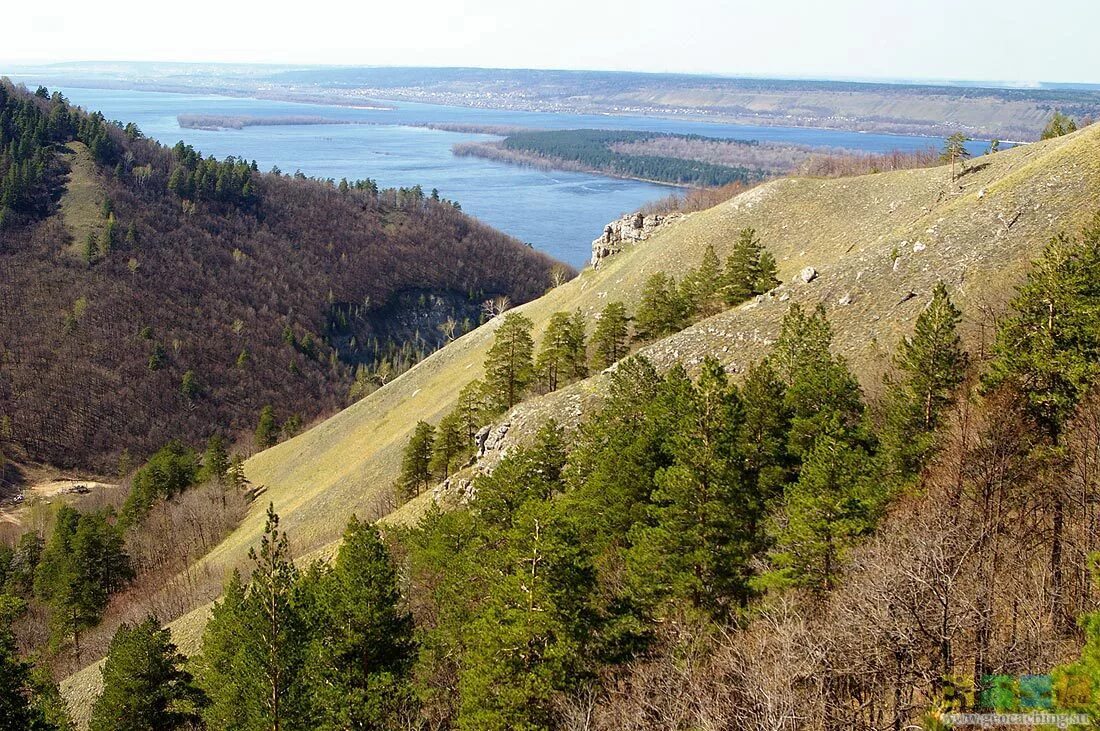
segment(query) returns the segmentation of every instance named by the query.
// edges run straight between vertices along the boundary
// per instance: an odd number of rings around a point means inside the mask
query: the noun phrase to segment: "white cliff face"
[[[591,263],[594,268],[598,268],[600,262],[605,258],[621,251],[626,244],[633,244],[648,238],[659,228],[681,218],[683,214],[675,212],[667,214],[652,214],[648,215],[638,212],[625,215],[621,218],[608,224],[600,237],[593,241]]]

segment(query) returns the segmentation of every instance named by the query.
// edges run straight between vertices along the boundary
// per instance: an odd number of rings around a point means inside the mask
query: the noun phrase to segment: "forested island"
[[[933,148],[911,152],[896,151],[883,154],[871,154],[843,148],[826,148],[738,139],[722,139],[693,134],[658,133],[637,131],[577,129],[573,130],[523,130],[510,133],[501,140],[457,144],[452,148],[456,155],[481,157],[498,161],[541,168],[588,172],[673,185],[695,187],[721,187],[733,183],[752,184],[771,176],[794,173],[822,177],[929,166],[940,160],[940,152]]]
[[[642,143],[658,138],[675,137],[689,138],[694,136],[672,135],[648,132],[580,129],[574,130],[528,131],[514,133],[497,142],[467,143],[456,145],[453,149],[456,155],[472,155],[500,161],[546,168],[594,172],[615,176],[678,185],[702,187],[720,186],[735,182],[754,182],[764,177],[761,170],[748,167],[718,164],[688,157],[679,157],[642,151],[622,151],[619,146]],[[753,146],[756,142],[736,141],[738,145]]]
[[[357,124],[356,120],[336,119],[310,115],[293,115],[271,116],[191,114],[182,114],[177,116],[177,122],[181,128],[190,129],[216,130],[221,129],[240,129],[253,126],[263,126]]]

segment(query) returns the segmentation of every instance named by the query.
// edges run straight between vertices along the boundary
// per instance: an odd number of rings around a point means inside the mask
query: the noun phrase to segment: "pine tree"
[[[1051,442],[1057,443],[1065,424],[1100,373],[1100,296],[1095,283],[1100,280],[1100,219],[1100,215],[1077,239],[1061,235],[1052,240],[1039,260],[1033,264],[1027,279],[1012,303],[1013,315],[1000,327],[994,346],[994,356],[985,383],[987,390],[1008,384],[1025,396],[1029,412]]]
[[[725,297],[727,304],[736,305],[759,293],[758,287],[761,281],[760,259],[763,249],[754,229],[747,228],[741,230],[732,252],[728,258],[723,276]]]
[[[452,473],[454,467],[459,466],[459,460],[468,449],[471,443],[467,436],[460,414],[456,411],[452,411],[440,421],[434,443],[430,468],[432,472],[446,478]]]
[[[570,622],[577,604],[584,605],[595,580],[575,539],[546,502],[536,500],[525,506],[506,535],[499,559],[502,568],[467,629],[468,640],[458,678],[460,704],[456,727],[463,730],[532,731],[555,728],[556,710],[555,699],[575,685],[582,672],[579,632]]]
[[[821,307],[808,317],[797,304],[790,307],[782,322],[780,334],[768,358],[776,374],[786,387],[784,406],[791,413],[791,426],[788,436],[788,451],[796,458],[804,457],[812,448],[815,440],[825,433],[846,441],[862,441],[865,437],[861,425],[863,411],[862,396],[858,382],[845,363],[830,353],[832,333]]]
[[[206,450],[204,454],[201,479],[205,481],[215,481],[221,484],[225,484],[230,467],[230,462],[225,439],[221,434],[214,434],[208,439]]]
[[[402,608],[396,571],[377,528],[353,516],[346,527],[339,551],[331,569],[317,568],[307,591],[311,597],[310,647],[303,675],[310,703],[317,708],[317,728],[327,731],[392,728],[410,690],[404,676],[413,658],[412,617]]]
[[[203,638],[203,651],[196,664],[199,685],[211,701],[202,714],[209,728],[243,729],[249,731],[302,731],[313,728],[310,705],[302,674],[309,634],[296,595],[299,574],[291,559],[286,534],[279,530],[279,518],[270,504],[260,547],[248,552],[254,566],[247,591],[236,571],[227,585],[222,599],[214,608]]]
[[[591,343],[593,352],[593,365],[598,371],[609,367],[627,354],[629,341],[628,318],[625,307],[622,302],[611,302],[605,306],[596,324]]]
[[[1075,132],[1078,129],[1077,124],[1073,119],[1056,109],[1050,120],[1041,133],[1041,140],[1051,139]]]
[[[573,379],[583,377],[587,372],[585,361],[585,321],[582,313],[578,311],[572,315],[564,312],[554,313],[551,317],[542,340],[538,357],[535,364],[535,370],[545,390],[551,392]]]
[[[477,496],[473,504],[473,508],[481,520],[495,528],[510,526],[517,510],[527,501],[544,500],[563,489],[562,474],[565,464],[565,452],[561,430],[551,419],[542,425],[529,446],[508,453],[491,473],[479,475],[475,483]]]
[[[644,284],[641,298],[635,317],[635,339],[645,342],[661,338],[680,330],[686,323],[687,314],[686,307],[672,278],[660,271],[648,278]]]
[[[965,160],[971,156],[965,144],[970,140],[964,133],[959,132],[953,134],[945,140],[944,148],[941,154],[941,161],[951,163],[951,178],[953,182],[957,177],[956,166],[962,162],[963,167],[962,172],[965,172]]]
[[[433,475],[431,467],[435,437],[434,428],[426,422],[418,421],[406,447],[404,451],[399,482],[402,492],[402,497],[407,500],[419,495],[421,491],[431,485]]]
[[[713,246],[709,243],[706,247],[699,267],[690,272],[684,279],[681,284],[684,299],[688,302],[691,310],[706,315],[713,314],[717,309],[715,299],[722,286],[721,264]]]
[[[258,722],[261,691],[256,680],[254,639],[257,621],[247,599],[247,592],[239,573],[234,570],[223,591],[221,599],[212,607],[210,620],[204,630],[201,655],[194,661],[197,684],[206,692],[210,702],[203,710],[203,717],[208,729],[262,729]]]
[[[484,382],[480,380],[475,380],[463,387],[459,393],[455,407],[455,411],[465,432],[467,443],[472,443],[476,432],[482,427],[489,412],[489,407],[486,396],[486,387]]]
[[[802,466],[798,481],[787,488],[783,509],[771,529],[775,547],[772,554],[773,572],[766,581],[773,584],[798,586],[825,592],[833,588],[847,552],[857,541],[873,529],[885,499],[871,469],[872,459],[862,448],[823,434],[816,439]]]
[[[100,250],[98,240],[94,232],[89,232],[85,238],[84,247],[84,256],[85,260],[88,264],[92,264],[99,260]]]
[[[533,357],[534,344],[531,336],[532,324],[528,318],[516,312],[507,312],[496,331],[494,343],[489,352],[484,365],[486,390],[492,408],[498,411],[505,411],[518,403],[534,374]]]
[[[49,606],[52,641],[55,647],[71,636],[74,643],[74,654],[80,659],[80,634],[98,622],[111,594],[124,586],[134,575],[120,529],[108,521],[109,511],[82,514],[64,504],[57,512],[54,530],[43,551],[34,579],[34,595]]]
[[[263,450],[277,444],[280,432],[278,424],[275,417],[274,410],[271,405],[266,405],[261,409],[254,438],[257,449]]]
[[[687,601],[696,607],[722,615],[748,598],[748,562],[759,541],[754,534],[763,516],[764,507],[741,470],[742,456],[736,451],[743,418],[739,396],[720,364],[711,357],[704,362],[698,384],[692,384],[681,369],[674,369],[667,378],[668,407],[675,418],[669,445],[675,464],[657,473],[649,512],[650,522],[631,531],[632,549],[627,561],[634,593],[646,602]]]
[[[746,481],[756,485],[755,494],[764,504],[768,504],[782,493],[783,486],[788,480],[792,470],[792,460],[787,449],[787,437],[792,416],[785,402],[785,387],[769,361],[765,360],[751,366],[745,375],[741,391],[743,419],[738,438]]]
[[[102,669],[103,691],[92,707],[89,731],[155,731],[192,728],[199,720],[199,711],[206,697],[193,685],[190,673],[181,668],[185,660],[171,641],[168,629],[162,629],[156,620],[151,617],[135,625],[122,624],[115,633]]]
[[[22,602],[0,592],[0,731],[49,731],[57,727],[49,723],[34,701],[34,690],[31,673],[31,665],[18,656],[16,640],[10,626],[14,617],[22,611]]]
[[[757,263],[757,279],[754,285],[754,290],[756,294],[762,294],[770,291],[780,284],[777,274],[777,266],[774,256],[765,249],[760,251]]]
[[[913,336],[902,341],[894,361],[900,372],[900,380],[887,379],[886,406],[886,428],[883,435],[884,448],[895,472],[904,477],[915,474],[924,463],[933,445],[934,433],[940,425],[943,410],[951,403],[954,393],[964,379],[967,366],[967,354],[963,351],[957,327],[962,315],[951,301],[942,282],[934,287],[932,301],[918,317]]]

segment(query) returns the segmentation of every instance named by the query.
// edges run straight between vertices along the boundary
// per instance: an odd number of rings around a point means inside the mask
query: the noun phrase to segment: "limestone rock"
[[[801,281],[804,283],[809,283],[815,280],[819,276],[817,271],[813,266],[808,266],[801,271],[799,276]]]
[[[676,212],[665,214],[653,214],[647,215],[637,212],[622,217],[606,226],[602,235],[593,241],[591,261],[593,268],[598,268],[600,262],[605,258],[621,251],[626,244],[633,244],[647,239],[660,227],[681,218],[683,214]]]

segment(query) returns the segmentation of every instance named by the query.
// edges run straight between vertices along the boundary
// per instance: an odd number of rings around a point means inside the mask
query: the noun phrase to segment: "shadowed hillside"
[[[382,191],[370,180],[349,185],[259,172],[245,160],[207,158],[181,143],[171,150],[143,137],[134,125],[123,127],[70,106],[64,98],[43,89],[35,95],[4,82],[0,87],[0,397],[3,451],[16,459],[112,472],[124,450],[136,461],[175,437],[194,443],[214,433],[250,434],[264,405],[271,405],[285,435],[344,405],[358,367],[396,370],[447,341],[438,325],[452,319],[458,332],[478,324],[482,301],[499,295],[523,302],[546,291],[553,260],[463,214],[453,205],[414,188]]]

